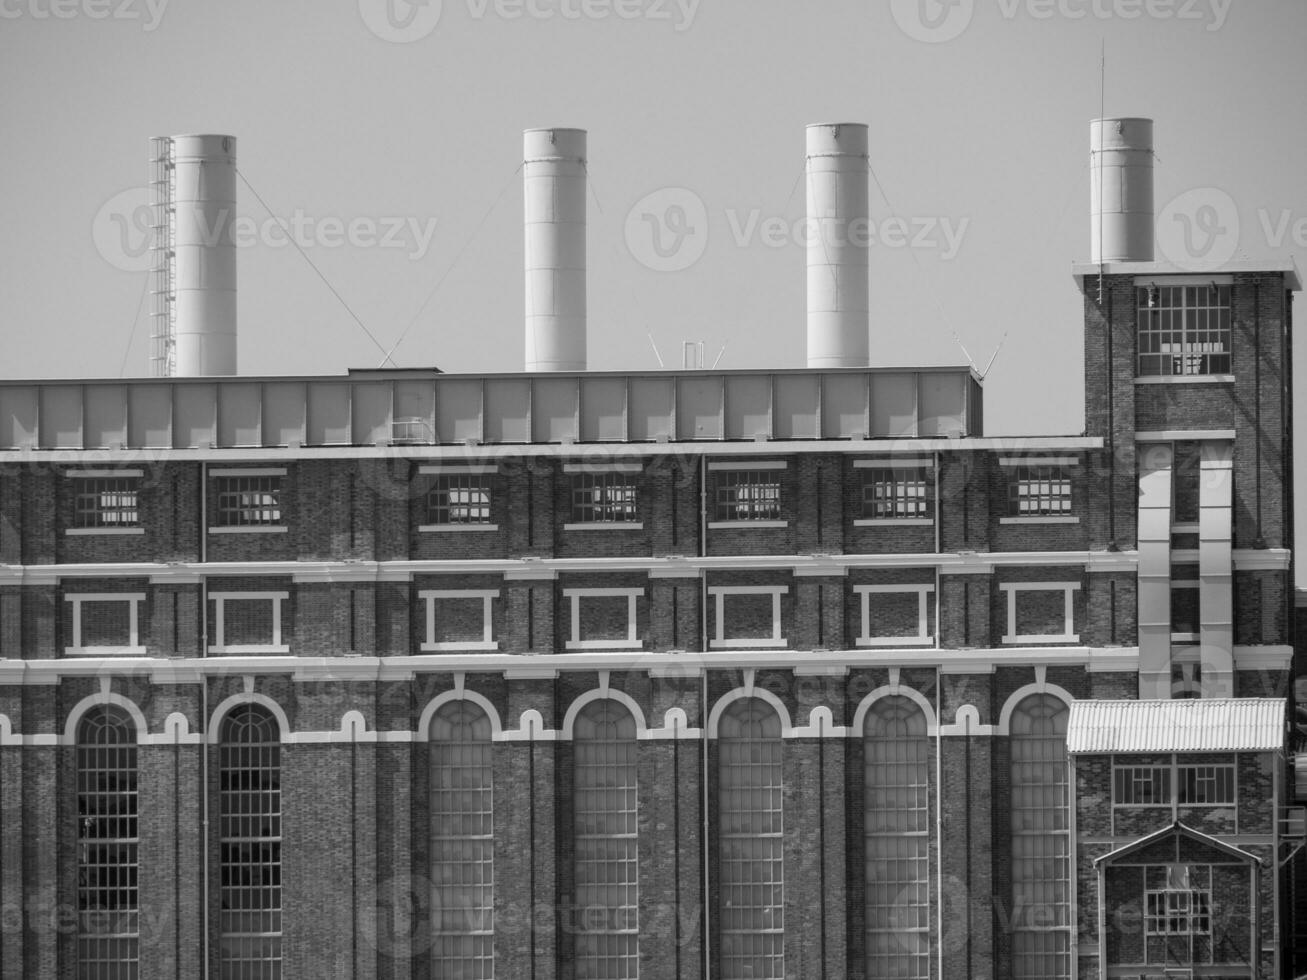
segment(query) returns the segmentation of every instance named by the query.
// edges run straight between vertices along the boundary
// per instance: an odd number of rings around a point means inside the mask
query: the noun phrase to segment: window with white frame
[[[1230,374],[1231,368],[1231,342],[1232,332],[1231,285],[1204,283],[1200,285],[1141,285],[1136,288],[1138,317],[1138,376],[1193,376]]]
[[[859,601],[861,629],[855,642],[857,646],[920,646],[933,644],[932,627],[934,586],[929,584],[869,584],[853,586],[853,590]]]
[[[210,471],[214,484],[217,525],[211,532],[230,532],[242,529],[251,530],[266,530],[272,528],[284,528],[282,500],[284,468],[255,468],[251,469],[223,469]]]
[[[630,588],[586,588],[564,589],[563,596],[569,601],[570,635],[565,644],[566,649],[638,649],[643,645],[638,630],[638,601],[646,593],[642,587]]]
[[[1078,461],[1073,458],[1040,459],[1005,458],[999,460],[1006,472],[1008,488],[1008,515],[1001,519],[1001,523],[1028,521],[1073,521],[1072,468]]]
[[[283,604],[289,600],[289,592],[255,591],[233,591],[229,592],[209,592],[209,653],[255,653],[288,652],[290,647],[283,640]]]
[[[714,648],[747,647],[784,647],[787,641],[782,634],[781,597],[789,592],[788,586],[720,586],[707,589],[715,604],[715,629],[709,645]]]
[[[727,462],[709,463],[709,469],[713,474],[713,519],[709,526],[746,522],[758,526],[758,522],[783,523],[781,505],[781,479],[786,465],[784,460],[766,461],[751,460],[746,464]]]
[[[785,980],[783,764],[783,740],[779,714],[759,698],[741,698],[732,702],[723,713],[718,726],[719,761],[718,765],[719,879],[722,980]]]
[[[441,529],[494,530],[498,527],[492,523],[492,481],[496,468],[489,464],[461,466],[423,466],[419,472],[432,475],[433,482],[424,499],[424,519],[421,530]]]
[[[930,957],[929,791],[930,747],[925,716],[918,705],[906,697],[892,696],[877,700],[866,715],[863,734],[865,761],[864,799],[866,862],[865,898],[866,918],[866,976],[926,980],[930,975]]]
[[[574,815],[577,925],[575,957],[578,977],[597,977],[632,980],[639,977],[639,812],[637,727],[631,712],[610,698],[589,702],[576,717],[573,736],[575,776]]]
[[[610,463],[606,464],[564,464],[564,472],[571,477],[571,521],[565,525],[565,529],[575,529],[593,526],[617,525],[630,526],[639,524],[638,491],[638,480],[643,467],[637,463]]]
[[[933,486],[931,461],[926,459],[905,459],[901,460],[856,460],[853,465],[861,474],[861,509],[857,524],[905,520],[921,521],[933,518]]]
[[[1174,864],[1145,867],[1145,933],[1150,936],[1206,936],[1211,934],[1211,866]]]
[[[1181,805],[1232,805],[1235,801],[1235,767],[1231,764],[1185,764],[1177,766],[1177,802]]]
[[[428,803],[430,826],[430,870],[433,893],[432,976],[459,977],[468,980],[492,980],[494,974],[494,834],[492,726],[482,708],[467,699],[448,702],[436,711],[430,725],[430,777]]]
[[[499,590],[453,589],[435,589],[418,591],[419,600],[424,604],[425,618],[425,638],[420,644],[420,649],[427,652],[450,650],[496,650],[498,645],[494,636],[493,603],[500,595]]]
[[[1067,643],[1080,642],[1074,627],[1074,598],[1081,584],[1072,582],[1031,582],[1027,583],[1004,583],[999,585],[1000,591],[1006,595],[1006,630],[1001,641],[1006,644]]]
[[[142,470],[113,469],[109,470],[71,470],[68,475],[73,481],[73,526],[65,530],[67,534],[143,534],[138,506],[138,497],[142,474]]]
[[[1171,805],[1170,783],[1170,767],[1163,765],[1123,765],[1113,767],[1113,804],[1117,806],[1150,806]]]
[[[146,651],[140,637],[140,608],[146,597],[144,593],[66,593],[64,597],[70,611],[69,630],[70,644],[65,647],[65,655],[143,655]]]

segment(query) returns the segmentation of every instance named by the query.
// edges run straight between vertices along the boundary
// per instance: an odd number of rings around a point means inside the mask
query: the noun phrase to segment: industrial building
[[[1290,261],[1178,267],[1154,258],[1151,121],[1126,118],[1091,123],[1091,251],[1066,286],[1082,291],[1084,348],[1085,433],[1013,438],[985,432],[981,380],[973,369],[871,367],[867,248],[848,230],[867,219],[867,130],[856,123],[807,127],[808,365],[770,370],[586,371],[586,133],[565,129],[527,131],[524,146],[526,371],[472,376],[411,369],[272,378],[237,375],[236,250],[209,233],[235,213],[235,139],[221,135],[160,138],[153,149],[158,234],[151,376],[133,380],[0,380],[0,975],[17,979],[701,980],[1283,978],[1307,969],[1307,867],[1290,735],[1294,606],[1291,315],[1299,278]]]

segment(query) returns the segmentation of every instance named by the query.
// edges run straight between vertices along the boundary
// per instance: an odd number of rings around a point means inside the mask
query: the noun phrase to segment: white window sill
[[[480,523],[459,523],[457,524],[425,524],[418,527],[419,532],[455,532],[498,531],[500,527],[496,524]]]
[[[1169,635],[1172,642],[1185,643],[1190,644],[1200,642],[1201,637],[1199,633],[1188,633],[1174,632]]]
[[[275,653],[289,653],[289,645],[257,644],[250,645],[239,645],[209,646],[206,651],[211,654],[252,654]]]
[[[67,528],[64,533],[69,536],[112,535],[143,535],[146,530],[142,527],[96,527],[92,528]]]
[[[718,649],[723,648],[785,648],[788,644],[784,638],[778,639],[747,638],[745,639],[729,639],[711,640],[709,644],[710,648]]]
[[[418,649],[424,652],[455,651],[488,651],[499,650],[497,641],[443,641],[431,643],[423,642]]]
[[[781,528],[788,527],[790,521],[786,520],[765,519],[751,520],[740,520],[710,521],[707,525],[709,529],[748,528],[760,529],[765,528]]]
[[[1077,524],[1081,522],[1079,516],[1028,516],[1004,517],[1000,518],[1000,525],[1062,524]]]
[[[854,526],[864,527],[875,526],[887,527],[892,526],[908,526],[929,527],[934,525],[934,518],[862,518],[853,520]]]
[[[1002,637],[1002,643],[1009,644],[1038,645],[1064,643],[1080,643],[1080,638],[1078,634],[1071,634],[1067,635],[1022,635],[1018,636],[1006,635]]]
[[[644,526],[642,522],[633,522],[596,521],[592,522],[572,522],[563,524],[563,529],[567,531],[588,530],[642,530]]]
[[[855,641],[856,647],[896,647],[919,646],[933,646],[934,642],[933,637],[909,636],[911,637],[858,637]]]
[[[1178,384],[1201,383],[1234,383],[1236,377],[1232,374],[1222,374],[1218,375],[1167,375],[1138,377],[1134,378],[1134,384]]]
[[[569,650],[623,650],[642,649],[644,641],[638,640],[633,641],[625,640],[593,640],[589,641],[566,641],[564,647]]]
[[[288,533],[288,525],[282,525],[255,525],[233,526],[212,526],[208,528],[209,534],[235,534],[258,533]]]
[[[145,646],[84,646],[80,647],[64,647],[64,656],[144,656],[147,652]]]

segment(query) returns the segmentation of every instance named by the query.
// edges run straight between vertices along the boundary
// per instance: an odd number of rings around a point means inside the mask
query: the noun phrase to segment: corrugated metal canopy
[[[1285,745],[1285,699],[1193,699],[1124,701],[1090,700],[1072,702],[1068,726],[1068,752],[1075,754],[1230,751],[1273,751]]]

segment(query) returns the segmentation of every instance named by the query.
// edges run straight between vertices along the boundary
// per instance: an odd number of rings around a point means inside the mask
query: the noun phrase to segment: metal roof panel
[[[1071,706],[1068,727],[1068,752],[1075,754],[1230,751],[1273,751],[1285,747],[1285,699],[1238,698],[1234,699],[1199,699],[1117,701],[1099,700],[1074,701]]]

